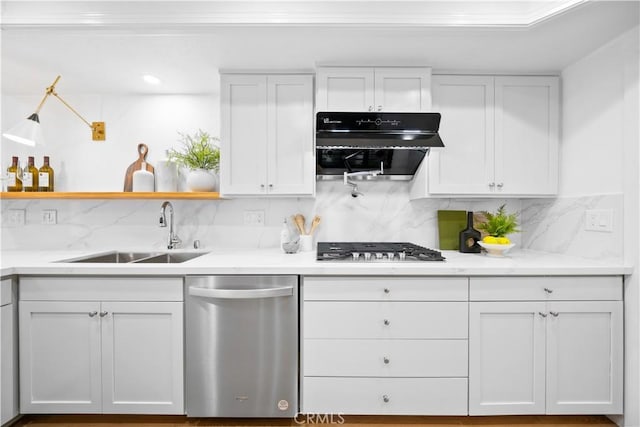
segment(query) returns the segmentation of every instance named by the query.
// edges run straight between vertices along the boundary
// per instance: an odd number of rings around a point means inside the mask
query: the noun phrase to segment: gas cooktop
[[[444,261],[445,259],[439,251],[434,250],[413,244],[404,242],[399,243],[391,242],[318,242],[317,247],[317,261],[359,261],[363,262],[388,261]]]

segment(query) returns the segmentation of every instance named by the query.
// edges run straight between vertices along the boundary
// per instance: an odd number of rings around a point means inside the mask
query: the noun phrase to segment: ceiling
[[[212,93],[218,91],[218,69],[288,69],[311,70],[318,65],[429,65],[436,70],[451,72],[555,73],[638,24],[640,14],[639,1],[538,0],[534,1],[336,1],[221,1],[180,2],[130,1],[35,2],[21,1],[2,1],[2,92],[6,94],[41,93],[60,73],[63,77],[56,89],[63,96],[68,93]],[[141,80],[143,74],[156,75],[163,83],[152,87]]]

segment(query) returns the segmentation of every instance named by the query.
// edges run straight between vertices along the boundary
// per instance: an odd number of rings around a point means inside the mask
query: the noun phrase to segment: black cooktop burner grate
[[[427,248],[410,243],[404,242],[318,242],[317,247],[317,261],[443,261],[446,260],[439,251]]]

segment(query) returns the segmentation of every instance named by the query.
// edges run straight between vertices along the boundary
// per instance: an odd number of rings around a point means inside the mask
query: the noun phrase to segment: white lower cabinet
[[[122,278],[67,278],[67,283],[57,278],[30,277],[21,280],[22,295],[29,299],[20,301],[20,392],[22,413],[101,413],[138,414],[183,414],[183,322],[182,279]],[[114,294],[109,283],[124,282],[130,287],[130,298],[154,293],[153,281],[160,282],[152,302],[127,301],[127,291]],[[72,294],[90,301],[66,301],[55,299]],[[72,292],[83,285],[83,281],[92,292]]]
[[[499,300],[505,297],[500,287],[509,281],[502,278],[491,284],[491,278],[470,279],[471,298],[469,320],[469,414],[474,415],[541,414],[622,414],[623,368],[623,308],[621,298],[621,278],[612,287],[598,286],[598,278],[584,278],[592,298],[600,300],[584,301],[569,301],[584,299],[584,294],[580,288],[581,277],[559,278],[512,278],[509,293],[512,301],[491,302],[492,294]],[[612,278],[601,278],[600,282],[611,284]],[[561,294],[567,301],[557,300]],[[486,301],[474,300],[481,297]]]
[[[320,277],[307,277],[303,278],[302,333],[302,413],[321,413],[408,415],[467,415],[468,331],[468,278]]]
[[[18,349],[17,340],[17,320],[16,315],[17,311],[15,298],[16,290],[16,281],[14,277],[4,277],[0,283],[0,424],[4,424],[18,416],[18,368],[17,353]]]

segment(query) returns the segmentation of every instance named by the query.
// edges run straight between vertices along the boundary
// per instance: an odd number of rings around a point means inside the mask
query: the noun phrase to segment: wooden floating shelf
[[[196,200],[219,200],[221,195],[217,192],[0,192],[0,199],[173,199]]]

